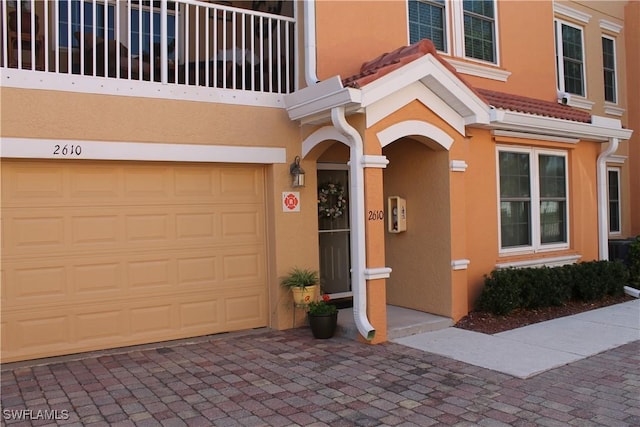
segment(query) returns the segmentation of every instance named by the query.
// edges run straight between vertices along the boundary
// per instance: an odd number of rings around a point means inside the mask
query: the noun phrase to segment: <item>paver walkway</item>
[[[640,340],[527,379],[521,379],[394,343],[371,346],[344,338],[315,341],[307,328],[286,331],[259,330],[208,337],[188,342],[168,343],[165,347],[136,349],[121,353],[89,355],[77,360],[54,360],[42,365],[6,364],[2,371],[2,424],[12,426],[70,425],[75,426],[333,426],[420,426],[443,425],[474,426],[640,426]]]

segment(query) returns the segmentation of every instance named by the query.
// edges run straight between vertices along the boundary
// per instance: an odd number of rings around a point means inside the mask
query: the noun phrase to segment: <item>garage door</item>
[[[267,318],[264,171],[262,166],[123,162],[43,161],[2,161],[2,361],[6,362],[266,326]]]

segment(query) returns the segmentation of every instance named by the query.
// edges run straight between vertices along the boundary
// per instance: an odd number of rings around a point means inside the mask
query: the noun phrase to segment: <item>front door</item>
[[[322,291],[334,299],[338,298],[351,297],[350,256],[349,194],[348,189],[349,185],[348,168],[346,164],[326,164],[318,163],[318,220],[320,255],[320,272]]]

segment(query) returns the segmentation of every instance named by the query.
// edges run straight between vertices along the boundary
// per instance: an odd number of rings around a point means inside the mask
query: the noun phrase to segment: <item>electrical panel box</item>
[[[392,196],[388,198],[388,212],[387,216],[388,220],[388,231],[391,233],[398,233],[406,231],[406,200],[400,197],[396,196]]]

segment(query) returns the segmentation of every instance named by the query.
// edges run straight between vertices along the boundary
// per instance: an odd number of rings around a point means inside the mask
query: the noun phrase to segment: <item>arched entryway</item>
[[[451,313],[451,250],[449,153],[444,147],[432,142],[425,144],[414,138],[404,136],[383,148],[383,153],[390,162],[384,172],[384,200],[397,195],[406,201],[407,217],[406,231],[400,232],[387,228],[385,235],[385,258],[387,266],[393,270],[387,281],[387,303],[392,305],[449,317]]]

